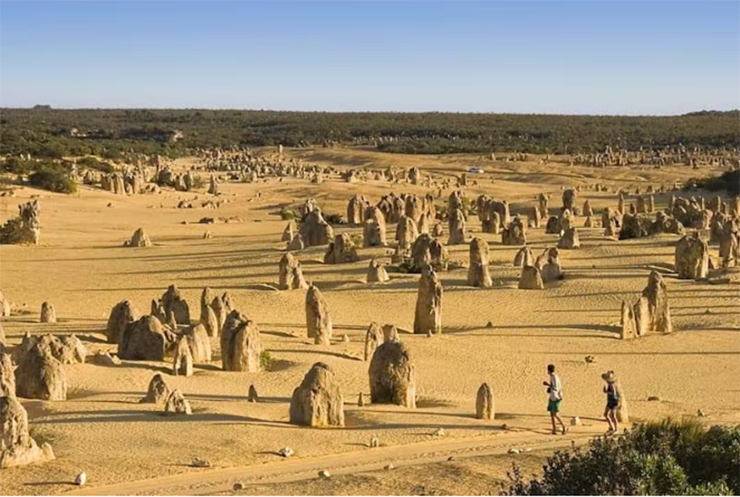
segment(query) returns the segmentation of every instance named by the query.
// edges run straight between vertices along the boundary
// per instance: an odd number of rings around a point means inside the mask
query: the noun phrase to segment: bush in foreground
[[[599,437],[592,440],[586,448],[556,453],[547,459],[542,476],[526,481],[517,465],[509,475],[511,481],[504,495],[740,495],[740,426],[729,427],[715,426],[708,429],[696,421],[677,421],[669,419],[661,422],[637,425],[623,436],[614,438]]]

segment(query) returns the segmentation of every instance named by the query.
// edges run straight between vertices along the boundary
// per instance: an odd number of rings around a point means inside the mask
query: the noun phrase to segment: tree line
[[[330,146],[337,143],[373,146],[387,152],[427,154],[512,152],[568,154],[603,151],[607,145],[629,150],[682,146],[709,149],[740,147],[740,111],[717,112],[707,111],[675,116],[601,116],[447,113],[418,113],[368,112],[364,113],[292,112],[249,110],[162,109],[87,109],[65,110],[38,106],[30,109],[0,109],[0,154],[30,154],[35,157],[58,158],[64,156],[96,155],[111,159],[119,158],[126,151],[181,157],[196,148],[256,147],[282,144],[286,146]],[[180,140],[174,137],[175,130],[182,133]]]

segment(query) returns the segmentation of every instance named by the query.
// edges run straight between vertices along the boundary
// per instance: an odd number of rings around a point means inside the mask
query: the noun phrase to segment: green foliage
[[[4,225],[0,225],[0,244],[18,244],[23,243],[21,224],[23,220],[19,217],[9,219]]]
[[[44,164],[34,172],[30,174],[29,179],[30,184],[36,187],[44,189],[52,192],[69,194],[77,192],[77,185],[69,176],[63,166],[55,164]]]
[[[740,426],[730,427],[715,426],[709,429],[694,421],[669,421],[639,425],[621,437],[592,439],[588,448],[556,453],[548,459],[541,477],[526,481],[516,465],[509,475],[511,482],[504,494],[509,495],[740,495]]]
[[[345,217],[339,214],[325,214],[324,217],[327,222],[328,223],[332,225],[342,225],[347,224],[347,221]]]
[[[698,179],[693,179],[686,182],[687,188],[692,188],[695,186],[700,189],[704,189],[713,192],[724,191],[731,195],[740,195],[740,170],[734,170],[732,171],[726,171],[720,176]]]
[[[2,169],[4,172],[8,172],[21,175],[26,175],[31,173],[35,168],[39,164],[35,161],[31,160],[32,161],[21,159],[18,157],[9,157],[6,161],[2,162]]]
[[[269,371],[272,365],[274,360],[269,352],[270,351],[263,350],[260,355],[260,366],[263,371]]]
[[[299,217],[297,213],[292,209],[287,208],[289,207],[282,207],[279,213],[280,216],[282,220],[294,220],[298,218]]]
[[[105,173],[111,173],[115,172],[115,167],[110,163],[101,161],[95,157],[87,156],[76,160],[77,166],[82,166],[99,171]]]
[[[740,146],[737,124],[740,112],[705,112],[674,116],[589,116],[449,113],[337,113],[217,110],[77,109],[2,109],[0,154],[31,153],[33,157],[59,158],[63,156],[95,155],[108,159],[117,159],[130,150],[151,155],[156,154],[172,157],[182,156],[194,148],[282,145],[289,146],[316,146],[331,142],[376,145],[382,151],[422,154],[459,153],[489,153],[494,150],[533,153],[571,153],[603,151],[607,144],[637,151],[640,147],[660,148],[681,143],[688,148],[698,147],[711,148]],[[183,138],[175,143],[168,141],[173,130],[183,131]],[[70,132],[74,127],[79,131],[74,135]],[[381,142],[377,138],[393,138]]]

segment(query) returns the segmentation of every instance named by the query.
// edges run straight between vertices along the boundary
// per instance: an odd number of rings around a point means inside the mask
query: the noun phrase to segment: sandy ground
[[[222,184],[220,190],[229,202],[218,210],[176,210],[178,200],[209,199],[204,192],[123,197],[85,187],[77,195],[65,196],[26,188],[0,200],[0,220],[5,221],[33,194],[41,197],[42,242],[36,247],[0,246],[0,289],[14,304],[14,313],[2,323],[11,343],[18,343],[24,333],[76,333],[91,350],[112,350],[102,335],[110,310],[117,302],[129,298],[142,312],[174,282],[196,312],[203,287],[230,292],[237,308],[259,324],[263,345],[275,360],[270,371],[255,374],[221,372],[218,353],[211,364],[198,365],[192,378],[171,377],[170,364],[126,361],[114,368],[89,364],[65,366],[71,385],[67,402],[24,401],[36,440],[51,442],[58,459],[45,464],[3,470],[0,479],[1,494],[54,494],[69,491],[76,472],[87,471],[89,487],[202,471],[187,466],[195,456],[208,460],[218,469],[278,461],[275,451],[288,444],[300,459],[361,450],[374,435],[387,447],[424,443],[434,439],[433,432],[443,426],[446,440],[527,436],[551,440],[543,382],[547,363],[555,363],[564,384],[563,416],[580,416],[584,424],[571,430],[574,437],[604,432],[601,372],[615,369],[626,392],[633,421],[706,411],[708,422],[740,422],[740,297],[737,286],[718,286],[666,277],[675,333],[629,341],[616,340],[622,299],[635,300],[645,286],[651,266],[672,268],[676,235],[617,242],[603,237],[600,228],[579,230],[583,248],[560,252],[566,279],[543,291],[517,290],[518,270],[511,265],[517,248],[501,246],[499,236],[480,233],[478,218],[469,219],[469,233],[489,241],[494,289],[466,288],[466,269],[442,272],[444,335],[431,338],[402,333],[412,328],[418,275],[392,274],[390,283],[365,285],[364,274],[370,257],[390,258],[390,248],[359,249],[360,262],[342,265],[323,265],[323,246],[297,253],[307,279],[322,289],[333,317],[336,341],[330,346],[314,346],[305,336],[304,291],[278,292],[263,284],[275,285],[282,248],[280,207],[314,197],[326,213],[346,214],[347,199],[358,191],[374,202],[388,191],[426,193],[424,188],[378,182],[348,184],[332,177],[319,186],[295,179],[257,184]],[[686,167],[601,169],[488,161],[477,185],[465,189],[472,198],[483,192],[512,202],[512,213],[527,213],[540,191],[552,192],[551,209],[560,206],[561,187],[600,183],[623,186],[665,185],[711,171],[694,171]],[[498,491],[492,483],[503,478],[512,458],[500,455],[453,465],[441,463],[413,469],[339,477],[330,481],[249,487],[244,493],[353,494],[420,493],[420,470],[433,479],[423,491],[478,494]],[[417,372],[418,409],[382,405],[356,407],[357,393],[369,394],[367,366],[361,359],[364,333],[370,321],[396,324],[412,350]],[[312,364],[323,360],[337,371],[345,398],[346,428],[319,430],[288,425],[288,398]],[[416,167],[438,174],[458,174],[480,161],[474,156],[406,156],[345,149],[291,151],[294,155],[322,164],[352,167]],[[153,374],[161,372],[190,399],[195,413],[190,417],[164,418],[156,406],[138,404]],[[494,389],[497,415],[493,422],[473,419],[475,393],[484,380]],[[156,246],[139,250],[121,247],[138,226],[146,229]],[[578,206],[588,197],[596,210],[617,203],[614,193],[580,192]],[[541,228],[527,231],[536,253],[558,241]],[[44,300],[54,303],[60,323],[42,326],[37,319]],[[204,217],[240,216],[242,222],[196,225]],[[453,259],[467,262],[468,245],[449,247]],[[246,403],[248,385],[254,384],[264,402]],[[662,208],[669,198],[656,195],[657,207]],[[389,225],[388,239],[392,241],[396,225]],[[583,361],[588,354],[596,357],[594,365]],[[201,239],[207,229],[214,239]]]

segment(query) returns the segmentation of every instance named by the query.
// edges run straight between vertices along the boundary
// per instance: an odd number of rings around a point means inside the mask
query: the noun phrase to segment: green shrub
[[[282,207],[279,213],[280,216],[282,220],[294,220],[298,218],[298,214],[293,210],[286,207]]]
[[[328,214],[324,216],[326,221],[330,224],[333,225],[340,225],[347,224],[347,220],[341,215],[337,214]]]
[[[714,177],[697,179],[691,179],[685,183],[685,189],[691,189],[694,187],[714,192],[724,191],[731,195],[740,195],[740,170],[725,171],[722,175]]]
[[[273,359],[269,351],[263,350],[260,355],[260,366],[263,371],[269,371],[273,363]]]
[[[2,163],[2,170],[6,172],[23,175],[31,173],[35,168],[39,164],[35,161],[30,161],[18,158],[19,157],[11,157]]]
[[[109,174],[115,172],[115,167],[110,163],[101,161],[95,157],[87,156],[77,160],[77,165],[82,166],[99,171],[105,173]]]
[[[43,167],[32,173],[29,177],[30,184],[36,187],[44,189],[52,192],[69,194],[77,192],[77,185],[69,176],[67,172],[63,167],[56,165],[44,165]]]
[[[504,495],[731,495],[740,493],[740,426],[728,427],[717,426],[707,429],[695,421],[667,421],[639,425],[619,438],[598,437],[592,440],[586,449],[577,448],[570,451],[558,452],[548,458],[542,477],[526,481],[516,464],[509,476],[511,481]]]

